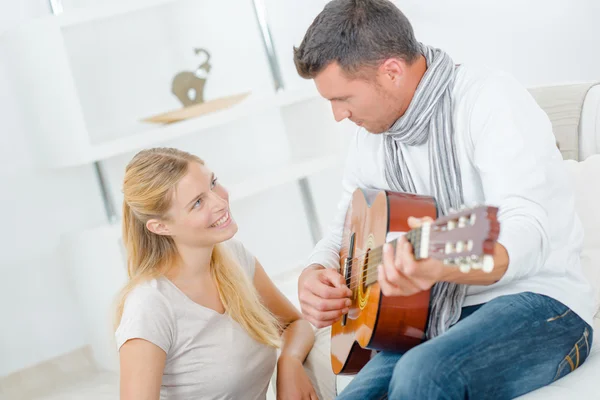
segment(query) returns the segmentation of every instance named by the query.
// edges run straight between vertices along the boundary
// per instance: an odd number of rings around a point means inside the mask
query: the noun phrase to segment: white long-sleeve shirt
[[[480,304],[499,296],[529,291],[549,296],[563,303],[591,325],[594,312],[593,290],[582,272],[580,257],[583,241],[583,229],[575,211],[574,189],[557,146],[549,118],[530,95],[528,91],[507,74],[482,67],[461,65],[458,69],[453,92],[453,120],[457,155],[461,173],[465,206],[486,204],[499,207],[500,234],[498,242],[506,248],[510,261],[507,271],[500,281],[488,286],[469,286],[464,306]],[[317,245],[307,261],[338,269],[340,247],[345,216],[352,194],[357,187],[391,191],[384,174],[385,162],[383,135],[371,134],[361,128],[357,130],[350,143],[342,185],[343,191],[337,214],[328,234]],[[430,184],[429,147],[426,143],[418,146],[401,146],[418,194],[433,195]]]

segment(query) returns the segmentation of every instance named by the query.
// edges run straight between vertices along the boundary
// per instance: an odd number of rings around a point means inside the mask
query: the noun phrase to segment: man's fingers
[[[397,269],[399,269],[401,265],[403,256],[402,252],[403,244],[407,241],[402,237],[398,238],[395,250],[393,252],[393,262]],[[390,248],[390,252],[392,252],[392,250],[393,246],[389,246]]]
[[[395,264],[391,263],[393,264],[384,264],[383,269],[384,267],[385,276],[388,281],[392,286],[397,287],[401,284],[402,276]]]
[[[334,287],[343,289],[346,288],[347,290],[347,283],[345,279],[338,271],[329,268],[320,272],[320,280],[325,284],[329,284]]]
[[[431,288],[432,283],[427,280],[418,277],[418,268],[421,267],[414,258],[411,248],[409,243],[406,243],[406,249],[403,253],[403,257],[401,263],[401,269],[400,273],[407,278],[407,280],[411,282],[412,286],[419,291],[423,291]]]
[[[398,289],[392,285],[392,284],[388,279],[386,273],[386,269],[382,263],[378,268],[378,281],[381,290],[384,295],[389,296],[397,295]]]
[[[315,319],[311,317],[306,317],[306,318],[311,324],[317,328],[324,328],[330,326],[334,323],[336,322],[336,320],[324,321],[320,321]]]
[[[331,325],[340,319],[343,314],[348,312],[348,309],[333,311],[325,312],[321,312],[312,308],[313,307],[308,307],[303,309],[303,313],[306,319],[313,325],[318,328],[326,327]]]
[[[399,269],[406,277],[411,277],[415,274],[417,266],[413,255],[412,248],[411,244],[408,242],[404,242],[401,250],[399,251],[400,253]]]
[[[383,249],[383,254],[382,259],[383,265],[393,265],[395,264],[394,255],[394,250],[392,245],[388,243],[385,243]]]
[[[319,277],[319,281],[327,287],[335,290],[327,293],[323,292],[321,286],[315,284],[314,287],[315,289],[320,290],[320,295],[325,298],[333,298],[350,297],[352,293],[348,287],[349,286],[346,281],[345,278],[336,271],[332,269],[328,269],[326,270],[320,271]]]
[[[379,265],[379,276],[378,280],[382,293],[387,296],[408,296],[419,292],[422,290],[416,284],[394,268],[387,268],[383,265]],[[397,280],[393,281],[387,276],[392,272],[398,273],[399,277]]]
[[[305,305],[317,311],[324,311],[341,310],[349,306],[351,302],[349,298],[325,299],[308,291],[305,292],[300,295],[300,301]]]
[[[348,313],[349,309],[347,308],[341,310],[327,311],[323,312],[316,310],[310,310],[308,313],[312,319],[323,323],[331,321],[333,322],[337,320],[344,314]]]
[[[351,291],[346,286],[338,288],[339,287],[332,287],[320,282],[319,282],[309,289],[312,293],[319,297],[323,299],[336,299],[349,298],[351,295]]]
[[[411,229],[417,228],[421,226],[422,224],[426,222],[431,223],[435,221],[430,217],[417,218],[412,216],[408,218],[408,224]]]

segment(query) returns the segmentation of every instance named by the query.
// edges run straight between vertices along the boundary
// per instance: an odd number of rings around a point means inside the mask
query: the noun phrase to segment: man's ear
[[[171,234],[169,229],[165,224],[165,223],[157,219],[151,219],[146,223],[146,227],[149,231],[158,235],[169,235]]]
[[[380,65],[379,69],[381,74],[385,75],[393,83],[397,84],[404,75],[405,71],[405,63],[401,59],[395,58],[389,58]]]

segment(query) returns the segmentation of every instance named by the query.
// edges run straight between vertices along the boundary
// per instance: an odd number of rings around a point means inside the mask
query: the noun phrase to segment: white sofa
[[[576,191],[577,211],[582,221],[586,233],[582,260],[585,274],[596,289],[596,304],[598,311],[594,322],[595,338],[590,356],[585,363],[572,373],[548,386],[520,397],[519,400],[555,400],[568,398],[581,399],[600,399],[600,391],[597,384],[600,379],[600,311],[600,232],[600,186],[600,128],[600,85],[582,84],[543,87],[530,89],[531,94],[550,117],[565,164],[572,175]],[[353,377],[343,376],[336,377],[331,371],[329,355],[329,328],[316,331],[317,340],[305,364],[307,370],[322,400],[333,399]],[[297,275],[286,279],[288,288],[297,279]],[[297,298],[291,298],[297,304]]]

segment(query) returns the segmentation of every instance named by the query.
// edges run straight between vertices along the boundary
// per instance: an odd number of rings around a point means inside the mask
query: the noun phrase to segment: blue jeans
[[[459,321],[445,333],[414,348],[403,354],[387,352],[380,352],[369,361],[337,398],[341,400],[392,399],[428,400],[443,399],[512,399],[546,385],[568,374],[582,364],[589,355],[593,337],[593,329],[573,312],[561,303],[546,296],[527,292],[495,298],[484,305],[464,307]]]

